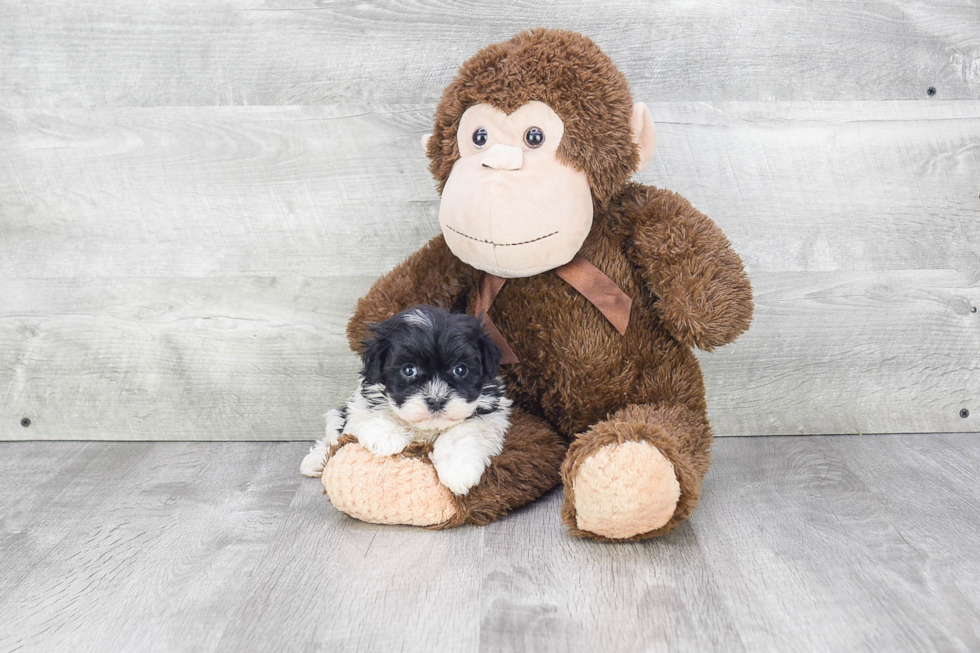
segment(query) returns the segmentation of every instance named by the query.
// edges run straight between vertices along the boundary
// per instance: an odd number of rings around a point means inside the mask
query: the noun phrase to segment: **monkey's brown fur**
[[[593,305],[552,271],[529,277],[509,279],[490,308],[490,315],[521,361],[502,370],[516,409],[503,454],[494,459],[479,485],[458,500],[459,514],[444,527],[463,522],[486,523],[538,497],[558,481],[559,466],[567,495],[561,515],[573,534],[600,537],[576,528],[573,479],[581,462],[604,445],[633,441],[652,443],[672,464],[682,491],[674,515],[665,526],[627,539],[664,535],[688,517],[698,501],[700,483],[709,466],[711,440],[700,368],[691,347],[709,350],[731,342],[749,326],[753,309],[751,289],[741,261],[717,226],[676,193],[628,182],[639,156],[630,136],[632,101],[625,78],[591,40],[577,34],[539,29],[485,49],[463,65],[437,108],[434,133],[428,144],[431,168],[441,190],[457,158],[456,129],[463,111],[482,101],[509,113],[532,99],[546,102],[562,119],[566,128],[557,156],[589,175],[594,201],[594,224],[580,252],[634,300],[627,334],[621,336]],[[382,321],[410,305],[425,303],[472,312],[480,272],[456,258],[439,235],[385,276],[360,300],[347,329],[352,348],[359,351],[369,323]],[[566,454],[563,439],[572,442]]]

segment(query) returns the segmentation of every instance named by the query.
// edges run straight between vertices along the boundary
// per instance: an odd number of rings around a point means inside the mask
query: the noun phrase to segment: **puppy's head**
[[[416,306],[371,327],[374,337],[364,343],[362,376],[367,384],[377,384],[397,414],[419,430],[441,430],[469,417],[477,410],[477,404],[485,385],[497,376],[502,352],[489,338],[477,318],[429,306]]]

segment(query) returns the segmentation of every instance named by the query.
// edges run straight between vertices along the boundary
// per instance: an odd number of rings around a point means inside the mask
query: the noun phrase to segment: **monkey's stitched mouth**
[[[555,235],[559,233],[559,231],[555,231],[539,237],[524,241],[511,243],[497,243],[489,240],[476,238],[462,232],[448,225],[445,226],[455,233],[468,239],[478,242],[492,245],[498,247],[502,247],[517,246],[537,242]]]

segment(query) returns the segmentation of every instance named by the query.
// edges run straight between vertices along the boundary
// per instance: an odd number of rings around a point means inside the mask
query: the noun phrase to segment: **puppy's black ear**
[[[363,365],[362,372],[365,382],[370,384],[383,383],[383,372],[387,356],[390,349],[390,343],[387,332],[383,325],[373,324],[369,328],[375,334],[373,338],[364,341],[364,349],[361,356]]]
[[[480,325],[479,334],[476,339],[477,345],[485,375],[489,377],[496,376],[499,370],[500,364],[503,354],[502,350],[492,341],[490,337]]]

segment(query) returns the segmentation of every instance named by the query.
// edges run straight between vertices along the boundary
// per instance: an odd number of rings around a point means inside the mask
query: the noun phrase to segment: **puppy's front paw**
[[[440,482],[448,488],[454,495],[466,495],[470,489],[478,483],[482,477],[485,467],[482,461],[476,460],[468,460],[458,457],[450,456],[443,458],[434,455],[430,457],[436,470]]]
[[[391,456],[401,453],[412,440],[399,432],[394,430],[388,425],[377,426],[370,423],[355,434],[359,442],[375,455],[382,456]]]
[[[321,477],[327,458],[328,448],[325,442],[318,441],[301,462],[300,470],[303,475],[317,478]]]
[[[393,436],[386,436],[380,438],[372,439],[367,442],[361,442],[374,454],[380,456],[391,456],[401,453],[407,446],[403,439]]]

